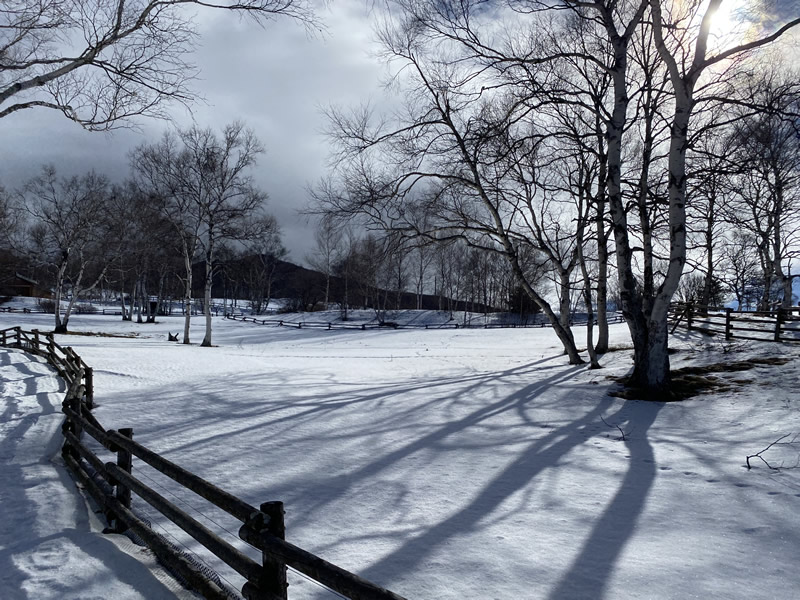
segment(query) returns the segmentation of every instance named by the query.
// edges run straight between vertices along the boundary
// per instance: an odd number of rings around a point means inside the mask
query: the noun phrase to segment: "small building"
[[[35,297],[51,297],[51,293],[42,289],[36,281],[19,273],[14,273],[14,275],[0,282],[0,294],[10,296]]]

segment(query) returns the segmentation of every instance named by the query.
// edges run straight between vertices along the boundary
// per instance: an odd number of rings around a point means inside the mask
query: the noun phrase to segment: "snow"
[[[107,598],[146,599],[188,597],[154,562],[147,552],[135,546],[122,536],[105,536],[100,533],[102,527],[78,494],[66,470],[57,458],[60,449],[61,403],[65,391],[64,386],[42,359],[11,350],[0,349],[2,416],[0,420],[0,502],[3,516],[0,520],[0,596],[6,600],[33,598],[44,600]]]
[[[673,338],[673,367],[773,356],[790,357],[788,364],[719,375],[736,383],[734,389],[667,404],[624,400],[607,395],[615,384],[607,378],[630,369],[629,338],[624,325],[612,326],[612,344],[621,349],[606,355],[599,372],[568,365],[552,332],[546,329],[336,331],[278,328],[214,319],[215,349],[166,342],[166,333],[180,330],[179,316],[151,325],[126,324],[111,316],[79,315],[70,320],[71,329],[137,335],[133,337],[56,336],[61,345],[71,345],[95,370],[97,417],[107,428],[133,427],[136,440],[254,505],[274,499],[286,502],[287,540],[411,599],[479,599],[692,598],[792,599],[800,588],[800,521],[800,469],[770,470],[760,462],[748,472],[744,460],[784,434],[800,432],[798,348],[768,343],[728,344],[680,332]],[[2,350],[3,410],[3,505],[20,512],[20,521],[3,524],[3,586],[19,597],[69,597],[53,589],[63,578],[40,577],[34,594],[31,572],[14,564],[39,564],[23,556],[49,541],[30,524],[80,531],[59,537],[60,552],[45,562],[45,573],[80,562],[86,586],[79,597],[91,597],[92,581],[107,581],[120,567],[111,551],[100,554],[75,539],[108,540],[77,518],[86,511],[56,458],[60,385],[38,360]],[[137,468],[233,543],[237,524],[135,463]],[[237,589],[242,580],[136,500],[134,506],[168,534],[194,550]],[[0,314],[0,327],[52,328],[51,315]],[[292,600],[334,597],[290,572]],[[133,585],[140,578],[126,566],[115,597],[160,597]],[[800,446],[775,446],[763,455],[774,465],[794,466]],[[41,495],[66,508],[57,512],[28,499],[37,486],[52,487]],[[14,383],[30,375],[6,367],[11,360],[37,372],[36,385]],[[42,424],[42,431],[16,429],[25,420]],[[192,339],[201,340],[202,323],[197,319]],[[90,569],[84,555],[103,558]]]

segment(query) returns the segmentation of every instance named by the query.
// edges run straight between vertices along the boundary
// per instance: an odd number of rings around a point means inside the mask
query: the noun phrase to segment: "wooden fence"
[[[754,341],[800,342],[800,307],[793,307],[789,309],[777,309],[773,311],[736,311],[726,308],[681,303],[673,305],[670,311],[670,318],[673,332],[680,326],[684,326],[691,331],[698,331],[706,334],[724,336],[725,340],[738,339]]]
[[[403,324],[387,321],[356,324],[343,322],[307,321],[294,321],[253,317],[240,314],[227,313],[225,317],[229,319],[269,326],[303,329],[348,330],[405,329],[488,329],[527,328],[543,328],[553,326],[547,321],[539,321],[532,323],[500,323],[466,324],[453,321],[434,324],[419,324],[409,323]],[[616,323],[625,321],[620,314],[614,314],[608,317],[608,323]],[[588,321],[570,321],[570,326],[585,326]]]
[[[65,463],[104,513],[111,527],[107,531],[121,533],[129,529],[143,540],[161,562],[186,581],[189,586],[206,598],[222,599],[231,597],[227,591],[150,528],[148,524],[131,510],[131,495],[135,494],[192,537],[247,580],[240,591],[246,599],[284,600],[288,598],[286,571],[288,566],[336,592],[354,600],[405,600],[398,596],[285,541],[284,511],[282,502],[266,502],[256,508],[134,441],[132,429],[106,430],[93,415],[93,390],[92,371],[72,349],[55,343],[52,335],[15,327],[0,331],[0,345],[17,348],[44,357],[66,381],[68,388],[62,407],[66,419],[61,429],[65,440],[62,452]],[[261,561],[256,561],[224,540],[135,476],[133,458],[140,460],[225,512],[238,521],[238,536],[261,553]],[[83,441],[86,434],[116,456],[113,461],[104,461]],[[108,486],[101,485],[91,473],[96,473]]]

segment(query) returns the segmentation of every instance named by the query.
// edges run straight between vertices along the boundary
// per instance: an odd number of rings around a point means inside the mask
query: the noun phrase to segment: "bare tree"
[[[93,289],[100,283],[119,250],[119,232],[113,219],[113,213],[108,210],[110,197],[108,180],[92,172],[81,177],[59,178],[54,167],[49,166],[42,168],[42,173],[28,182],[23,192],[24,203],[33,220],[29,234],[30,246],[37,262],[47,269],[52,279],[54,293],[55,333],[67,332],[69,320],[76,302],[81,295]],[[62,316],[61,302],[66,295],[69,300]]]
[[[759,274],[759,264],[754,237],[746,232],[735,231],[725,239],[721,249],[722,262],[720,272],[720,279],[727,288],[735,297],[740,310],[749,310],[751,306],[751,295],[748,289]]]
[[[407,117],[376,127],[368,113],[331,113],[333,135],[341,151],[341,191],[318,196],[335,215],[366,215],[375,226],[429,240],[460,240],[473,247],[499,253],[508,260],[525,291],[549,318],[572,364],[582,363],[570,329],[565,327],[546,299],[537,291],[536,282],[528,280],[519,259],[520,246],[541,245],[545,253],[569,271],[575,263],[560,252],[566,245],[561,231],[550,237],[547,227],[557,221],[551,208],[558,200],[547,197],[546,188],[540,186],[538,165],[530,157],[537,155],[544,135],[532,128],[530,108],[505,90],[486,91],[477,75],[471,74],[464,63],[446,61],[447,52],[431,40],[422,26],[427,15],[409,14],[389,23],[381,30],[381,40],[388,56],[406,66]],[[419,214],[429,215],[425,221],[418,219]]]
[[[202,229],[199,239],[205,264],[204,305],[206,328],[202,346],[211,346],[211,311],[215,250],[221,240],[251,240],[273,227],[274,222],[258,218],[267,195],[257,189],[249,172],[256,163],[257,156],[263,152],[263,148],[252,130],[245,128],[242,123],[234,123],[225,127],[220,139],[209,129],[202,130],[195,128],[180,132],[185,149],[185,159],[180,192],[186,195],[198,206],[201,215]]]
[[[539,122],[552,105],[579,105],[602,122],[604,180],[598,187],[597,198],[607,204],[613,230],[621,307],[634,343],[634,370],[629,382],[655,398],[670,391],[667,312],[687,259],[687,186],[686,153],[691,143],[714,130],[698,126],[697,116],[743,100],[737,80],[747,72],[737,64],[755,65],[756,50],[774,41],[800,22],[797,9],[787,6],[749,39],[723,40],[712,34],[713,20],[722,0],[627,0],[565,1],[533,0],[507,3],[515,15],[513,26],[504,28],[480,3],[442,3],[425,0],[397,0],[398,11],[380,33],[387,56],[404,67],[397,79],[407,94],[407,109],[402,120],[382,127],[365,111],[346,117],[335,111],[331,119],[340,143],[340,157],[348,164],[337,209],[357,210],[389,228],[414,230],[406,218],[407,206],[426,201],[434,216],[438,234],[450,235],[489,249],[496,242],[513,267],[521,245],[533,243],[540,250],[547,249],[529,230],[538,205],[550,190],[543,170],[550,158],[541,151],[546,129]],[[515,267],[519,281],[551,321],[573,363],[581,362],[570,333],[559,322],[551,308]],[[592,91],[593,79],[575,75],[596,68],[608,85],[608,94]],[[511,178],[508,174],[524,163],[523,177]]]
[[[263,217],[254,227],[247,246],[247,256],[242,258],[246,262],[245,271],[245,277],[250,293],[251,308],[255,314],[261,314],[262,310],[268,308],[272,297],[272,288],[278,263],[288,254],[282,243],[280,227],[273,216],[269,215]]]
[[[248,0],[207,3],[199,0],[8,0],[0,5],[0,119],[21,110],[44,108],[57,111],[88,129],[105,130],[120,126],[136,115],[166,116],[165,104],[172,100],[187,104],[194,98],[188,87],[198,71],[186,58],[195,45],[197,35],[187,6],[233,10],[263,23],[280,16],[288,17],[312,27],[316,26],[310,4],[303,0]]]
[[[772,287],[780,288],[782,308],[788,308],[792,302],[792,275],[790,271],[791,260],[797,256],[797,245],[800,240],[800,135],[797,122],[800,112],[800,87],[797,83],[797,74],[769,72],[747,87],[748,94],[762,109],[759,113],[746,115],[736,123],[734,138],[737,146],[733,158],[742,166],[742,172],[735,180],[733,188],[734,206],[728,218],[737,226],[751,233],[757,248],[764,280],[764,291],[760,304],[761,310],[770,310]]]
[[[306,260],[312,268],[322,273],[325,277],[325,284],[324,303],[327,310],[330,299],[331,278],[334,274],[335,265],[339,262],[342,249],[343,234],[340,225],[331,219],[322,218],[318,223],[315,232],[315,248],[313,252],[306,256]]]
[[[274,221],[259,217],[266,195],[256,188],[249,172],[263,148],[253,132],[240,123],[234,123],[225,127],[220,138],[212,130],[194,127],[178,132],[177,136],[166,134],[158,145],[138,147],[133,156],[133,166],[140,182],[151,196],[159,201],[163,213],[171,222],[179,239],[185,266],[186,290],[186,318],[183,343],[189,343],[189,322],[191,309],[193,260],[199,250],[205,266],[204,295],[205,334],[201,346],[211,346],[212,298],[215,252],[221,240],[252,240],[274,227]]]
[[[140,146],[132,153],[130,161],[135,184],[171,225],[175,247],[183,261],[183,301],[184,319],[183,344],[190,344],[190,330],[193,296],[193,266],[198,250],[203,222],[202,207],[188,191],[190,186],[183,181],[190,168],[191,157],[183,151],[179,136],[171,132],[167,132],[158,143]]]

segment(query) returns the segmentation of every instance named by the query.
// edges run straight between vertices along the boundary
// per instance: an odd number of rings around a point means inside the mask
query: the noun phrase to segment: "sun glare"
[[[746,35],[751,25],[743,13],[743,9],[746,8],[747,0],[723,0],[719,8],[713,17],[710,32],[712,46],[718,50],[737,40],[741,41]]]

